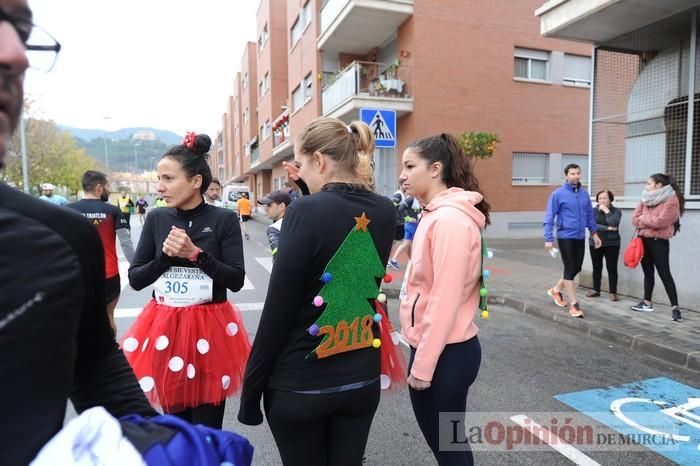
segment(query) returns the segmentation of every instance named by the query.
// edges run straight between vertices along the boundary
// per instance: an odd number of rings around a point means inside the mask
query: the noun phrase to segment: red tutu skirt
[[[154,406],[161,406],[165,413],[176,412],[203,404],[217,404],[240,391],[251,345],[239,311],[228,302],[198,305],[187,307],[170,307],[151,300],[146,305],[134,323],[121,340],[121,346],[145,394]]]
[[[386,304],[375,301],[375,311],[383,316],[379,324],[380,328],[381,348],[380,352],[381,356],[381,370],[380,374],[381,389],[384,390],[394,391],[403,388],[407,383],[407,373],[405,357],[400,345],[400,334],[394,330],[387,311]]]

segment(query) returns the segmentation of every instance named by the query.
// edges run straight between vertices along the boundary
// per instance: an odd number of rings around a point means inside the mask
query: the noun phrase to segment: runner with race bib
[[[151,403],[190,422],[221,429],[226,399],[237,393],[241,385],[250,345],[240,314],[227,300],[227,289],[236,292],[243,287],[245,275],[241,234],[235,212],[205,204],[203,196],[212,178],[206,159],[211,142],[208,136],[189,133],[183,143],[170,149],[158,163],[158,192],[167,203],[168,208],[155,209],[147,217],[129,273],[130,284],[136,291],[153,284],[153,296],[122,340],[122,347],[144,391]]]

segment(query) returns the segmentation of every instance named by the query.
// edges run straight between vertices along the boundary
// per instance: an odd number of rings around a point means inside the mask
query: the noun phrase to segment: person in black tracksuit
[[[621,243],[619,229],[622,212],[612,205],[614,194],[610,191],[604,190],[597,193],[596,198],[597,206],[594,210],[595,220],[599,236],[602,242],[602,246],[596,249],[592,236],[589,240],[590,251],[593,268],[593,288],[586,297],[596,297],[600,296],[603,265],[603,260],[605,260],[609,283],[610,300],[619,301],[617,293],[618,269],[617,269]]]
[[[388,259],[395,230],[394,207],[390,200],[369,191],[364,171],[369,165],[359,153],[370,153],[373,140],[369,127],[358,121],[348,125],[337,119],[319,118],[303,130],[296,146],[299,175],[307,184],[312,194],[294,201],[287,209],[277,257],[274,263],[265,304],[245,375],[238,418],[243,424],[256,425],[264,421],[259,402],[263,397],[266,416],[284,465],[360,465],[380,395],[380,352],[370,346],[320,358],[310,356],[323,338],[308,332],[323,310],[312,303],[324,284],[319,278],[363,213],[370,220],[368,227],[383,266]]]
[[[116,418],[132,413],[150,417],[157,414],[149,405],[115,340],[106,309],[105,290],[105,263],[101,241],[95,228],[78,212],[33,198],[5,184],[0,182],[0,331],[0,395],[3,405],[0,421],[0,465],[28,465],[41,449],[63,426],[68,398],[79,413],[96,406],[102,406]],[[11,135],[18,126],[23,102],[23,78],[28,65],[26,41],[32,29],[31,12],[25,0],[0,0],[0,87],[3,97],[0,131],[0,169],[5,158]]]
[[[157,414],[149,405],[121,351],[116,344],[106,308],[103,248],[96,229],[76,211],[55,206],[33,198],[0,182],[0,257],[12,267],[0,267],[0,376],[0,396],[5,402],[0,421],[0,463],[13,465],[28,464],[62,426],[69,396],[78,412],[97,406],[103,406],[116,417],[134,413],[149,417]]]

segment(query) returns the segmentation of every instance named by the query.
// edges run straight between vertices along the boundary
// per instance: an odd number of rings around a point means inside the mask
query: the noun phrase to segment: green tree
[[[480,160],[484,160],[492,157],[495,151],[496,145],[500,141],[497,134],[485,132],[464,132],[458,139],[459,142],[466,156],[473,160],[475,164]]]
[[[374,340],[371,328],[375,312],[371,302],[380,294],[376,278],[384,277],[386,273],[385,265],[381,261],[371,234],[366,227],[370,222],[363,212],[362,217],[355,217],[356,224],[326,267],[324,276],[331,278],[322,288],[319,294],[325,304],[325,308],[315,324],[320,333],[324,338],[315,352],[319,358],[338,353],[371,346]]]
[[[71,195],[75,195],[81,188],[80,183],[82,175],[88,169],[99,169],[97,162],[86,154],[85,150],[78,148],[74,138],[62,130],[52,121],[29,118],[25,122],[29,176],[29,184],[33,191],[37,191],[40,183],[49,182],[57,186],[66,188]],[[23,186],[22,170],[21,145],[18,131],[10,142],[7,166],[3,173],[4,180],[17,186]]]

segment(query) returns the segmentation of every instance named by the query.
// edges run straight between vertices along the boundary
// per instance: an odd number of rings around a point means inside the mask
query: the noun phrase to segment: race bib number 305
[[[175,307],[184,307],[211,302],[213,295],[213,280],[199,268],[183,267],[170,267],[154,284],[155,299],[160,304]]]

